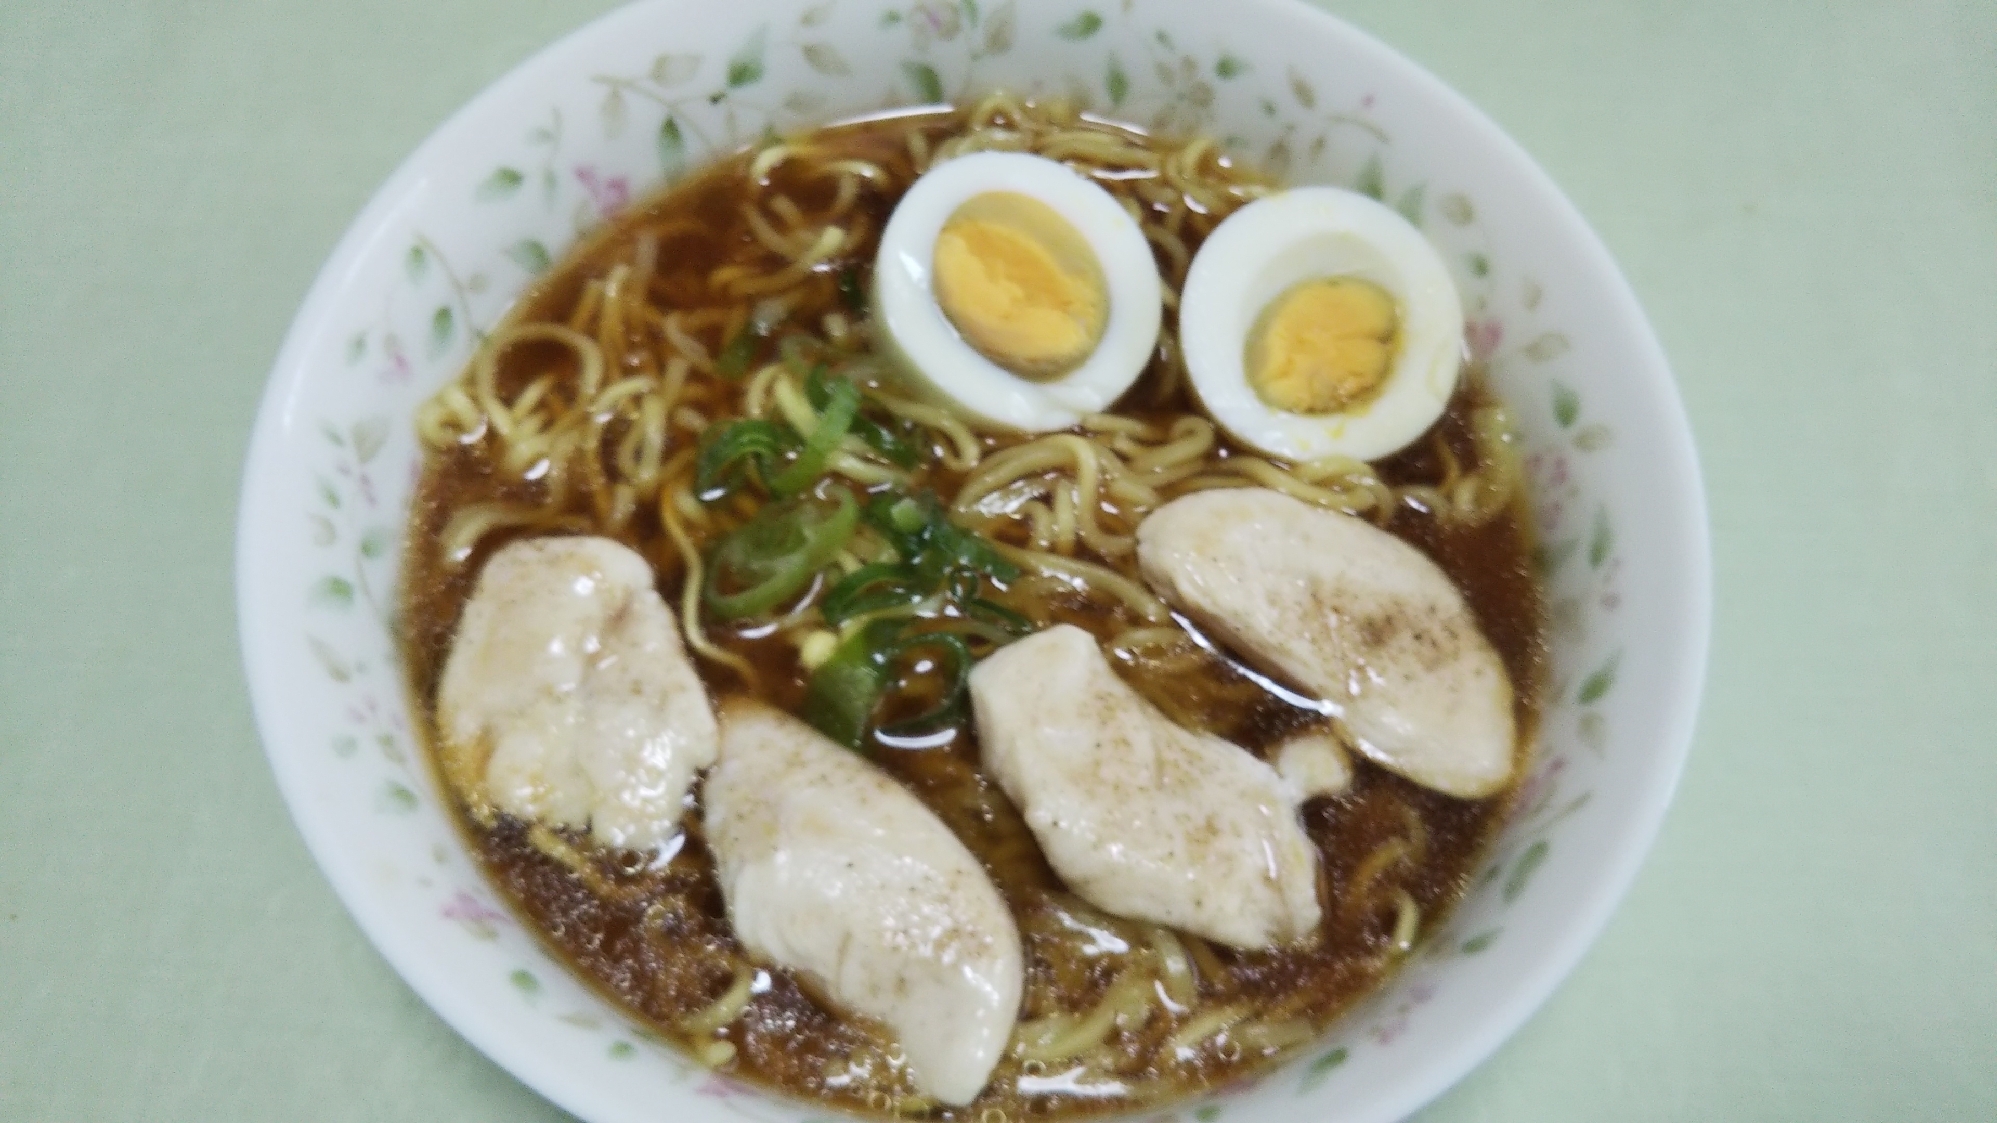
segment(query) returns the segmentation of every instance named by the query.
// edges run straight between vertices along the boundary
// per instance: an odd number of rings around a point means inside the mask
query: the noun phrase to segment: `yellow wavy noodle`
[[[752,998],[755,971],[745,963],[738,966],[730,986],[712,1003],[681,1021],[678,1028],[694,1037],[708,1036],[732,1023],[746,1011]]]

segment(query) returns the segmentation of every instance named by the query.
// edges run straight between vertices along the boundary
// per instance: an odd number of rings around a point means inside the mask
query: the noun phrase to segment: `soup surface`
[[[854,457],[840,483],[855,492],[933,493],[957,523],[1013,550],[1019,573],[986,581],[982,597],[1000,610],[964,634],[974,655],[1008,639],[1005,621],[1074,624],[1096,635],[1122,676],[1174,720],[1263,753],[1290,735],[1331,724],[1177,622],[1160,628],[1106,575],[1137,576],[1128,540],[1148,506],[1195,488],[1268,485],[1363,515],[1428,554],[1459,588],[1514,681],[1520,750],[1532,740],[1543,669],[1542,607],[1502,409],[1472,369],[1432,433],[1390,460],[1325,472],[1258,459],[1217,433],[1188,394],[1175,350],[1173,299],[1203,236],[1265,184],[1203,142],[1164,141],[1062,110],[997,98],[972,108],[843,124],[728,159],[623,213],[552,271],[511,314],[480,362],[423,417],[428,452],[412,514],[398,614],[410,691],[429,716],[456,626],[486,557],[518,537],[581,532],[617,539],[644,555],[678,614],[693,564],[759,505],[750,491],[701,500],[695,478],[700,440],[727,419],[785,416],[817,369],[842,372],[859,384],[888,455]],[[1463,801],[1432,792],[1356,758],[1350,789],[1305,803],[1300,818],[1321,862],[1322,927],[1313,945],[1247,953],[1101,913],[1063,888],[1012,804],[983,773],[968,710],[932,715],[926,737],[868,740],[861,749],[930,807],[983,863],[1018,923],[1026,957],[1025,997],[1014,1044],[975,1103],[949,1108],[920,1097],[881,1027],[834,1012],[808,980],[750,960],[732,933],[694,802],[680,837],[659,855],[604,851],[581,832],[556,831],[460,806],[460,825],[491,877],[546,945],[663,1039],[730,1075],[859,1113],[985,1122],[1122,1112],[1238,1081],[1302,1046],[1390,973],[1461,895],[1511,796]],[[1111,417],[1082,426],[1101,479],[1043,457],[1013,476],[988,469],[1036,437],[981,431],[905,400],[873,356],[864,300],[880,232],[899,197],[932,161],[964,147],[1019,146],[1069,161],[1138,213],[1167,287],[1166,329],[1150,366]],[[711,699],[749,692],[793,713],[805,702],[821,579],[777,611],[732,622],[692,609],[699,636],[688,639]],[[921,660],[904,668],[877,715],[881,725],[929,711],[948,696],[948,675]],[[548,336],[506,334],[528,324],[565,325],[592,347]],[[602,391],[623,381],[633,389],[606,405]]]

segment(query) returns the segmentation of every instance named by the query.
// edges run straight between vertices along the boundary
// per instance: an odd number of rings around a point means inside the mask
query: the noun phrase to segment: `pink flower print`
[[[748,1089],[741,1085],[717,1075],[710,1074],[696,1090],[696,1095],[725,1101],[747,1093]]]
[[[1566,507],[1566,500],[1578,490],[1573,483],[1569,463],[1564,455],[1557,454],[1547,457],[1536,455],[1528,461],[1529,470],[1534,482],[1532,492],[1544,500],[1539,509],[1537,523],[1542,534],[1551,537],[1558,528]]]
[[[1559,775],[1565,768],[1567,763],[1564,757],[1555,757],[1531,775],[1520,792],[1515,805],[1518,809],[1516,819],[1525,820],[1537,815],[1551,799],[1558,782]]]
[[[461,889],[441,909],[441,917],[463,924],[474,937],[487,940],[495,939],[497,933],[497,924],[509,919],[504,914],[482,903]]]
[[[356,701],[350,701],[346,708],[346,714],[352,723],[358,725],[372,725],[380,712],[378,703],[372,694],[364,694]]]
[[[383,348],[387,362],[378,377],[382,383],[401,385],[409,382],[413,376],[413,369],[403,349],[399,339],[394,333],[388,333],[383,340]]]
[[[1487,362],[1503,341],[1503,325],[1496,318],[1469,322],[1466,326],[1465,333],[1470,348],[1472,361],[1478,363]]]
[[[593,165],[579,165],[574,170],[574,175],[589,196],[593,204],[602,218],[608,219],[629,203],[631,195],[628,178],[624,176],[601,176]]]
[[[1562,469],[1562,460],[1558,453],[1535,452],[1529,455],[1525,462],[1527,471],[1533,483],[1534,491],[1545,491],[1554,486],[1555,473]]]
[[[1376,98],[1374,94],[1368,93],[1361,98],[1360,107],[1365,110],[1371,110],[1375,104]]]
[[[1432,984],[1424,982],[1414,984],[1409,991],[1408,999],[1395,1008],[1392,1016],[1375,1025],[1368,1031],[1377,1043],[1383,1046],[1387,1045],[1404,1033],[1409,1026],[1411,1013],[1434,998],[1436,992]]]
[[[961,16],[955,4],[924,2],[913,6],[908,17],[918,46],[925,46],[930,38],[946,42],[955,38],[963,28]]]

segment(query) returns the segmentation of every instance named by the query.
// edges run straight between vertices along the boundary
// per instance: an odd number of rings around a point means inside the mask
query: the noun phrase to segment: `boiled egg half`
[[[1134,219],[1102,188],[1056,161],[1024,153],[983,152],[950,159],[924,174],[900,201],[882,235],[872,296],[874,319],[889,353],[918,390],[989,424],[1027,433],[1070,428],[1086,413],[1106,411],[1130,386],[1152,357],[1161,319],[1161,284],[1151,249]]]
[[[1332,187],[1304,187],[1257,200],[1224,220],[1203,243],[1189,271],[1180,306],[1180,344],[1191,383],[1208,413],[1237,440],[1273,455],[1302,462],[1337,456],[1373,461],[1411,444],[1440,417],[1459,379],[1464,325],[1460,296],[1437,251],[1407,219],[1366,195]]]

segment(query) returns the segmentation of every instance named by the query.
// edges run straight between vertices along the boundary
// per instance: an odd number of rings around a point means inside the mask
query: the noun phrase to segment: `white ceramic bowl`
[[[825,1114],[696,1070],[571,978],[504,910],[456,838],[413,736],[389,630],[401,533],[417,460],[413,407],[464,364],[474,340],[580,232],[672,175],[766,132],[994,87],[1074,95],[1115,116],[1170,129],[1200,129],[1295,180],[1369,189],[1419,221],[1456,271],[1476,351],[1486,355],[1524,433],[1553,616],[1554,672],[1541,741],[1520,807],[1466,900],[1405,971],[1292,1067],[1186,1107],[1193,1120],[1378,1123],[1402,1117],[1461,1077],[1531,1013],[1593,940],[1638,867],[1671,796],[1689,740],[1702,676],[1709,614],[1709,562],[1702,494],[1687,425],[1662,354],[1618,269],[1556,186],[1484,116],[1419,68],[1336,19],[1288,0],[1136,5],[1127,0],[929,0],[898,8],[852,0],[652,0],[613,12],[524,62],[448,121],[388,180],[346,234],[301,308],[272,373],[246,463],[238,542],[238,598],[245,663],[268,756],[303,837],[364,931],[429,1004],[483,1051],[552,1100],[592,1123],[743,1118],[794,1123]]]

